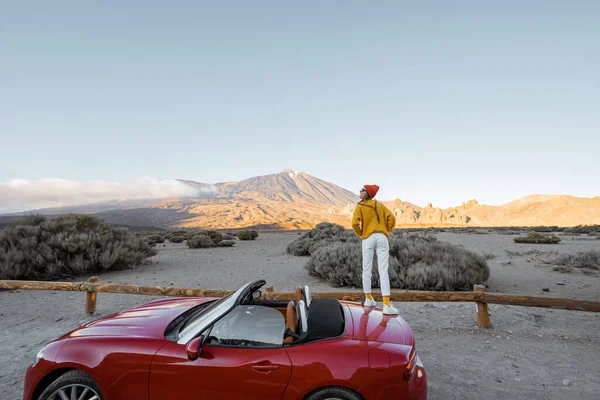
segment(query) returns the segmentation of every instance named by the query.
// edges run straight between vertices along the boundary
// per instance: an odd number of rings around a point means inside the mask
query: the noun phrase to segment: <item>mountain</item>
[[[358,195],[331,183],[327,182],[304,173],[287,169],[280,173],[246,179],[240,182],[222,183],[215,185],[219,193],[219,197],[237,198],[243,196],[250,198],[260,197],[268,200],[299,203],[304,202],[322,206],[326,205],[337,206],[343,206],[349,203],[356,203],[359,199]]]
[[[236,182],[207,183],[180,179],[179,181],[197,190],[198,195],[193,198],[175,198],[155,200],[117,201],[71,207],[51,208],[31,211],[23,214],[37,213],[48,215],[57,215],[72,212],[93,214],[112,224],[124,224],[132,226],[145,226],[217,229],[222,228],[240,228],[245,227],[283,229],[308,229],[325,220],[346,225],[355,205],[359,200],[358,195],[331,183],[301,172],[285,170],[278,173],[254,177]]]
[[[236,182],[205,183],[188,180],[178,180],[198,190],[194,198],[174,198],[154,200],[119,201],[72,207],[36,210],[37,214],[56,215],[72,212],[93,214],[112,224],[135,226],[152,226],[162,228],[182,228],[229,229],[233,228],[308,229],[325,220],[350,228],[352,214],[359,199],[358,195],[334,184],[301,172],[285,170],[278,173],[254,177]],[[529,196],[500,206],[481,205],[474,199],[457,206],[445,209],[436,208],[429,204],[423,207],[398,199],[383,202],[396,216],[398,226],[537,226],[544,225],[570,226],[584,224],[600,224],[600,197],[580,198],[564,195],[538,195]]]
[[[169,201],[150,207],[151,209],[174,210],[188,214],[176,224],[182,228],[200,227],[211,229],[244,227],[294,229],[308,229],[325,220],[346,225],[354,206],[359,200],[358,195],[331,183],[301,172],[285,170],[279,173],[255,177],[237,182],[216,183],[212,185],[191,181],[181,181],[194,187],[206,189],[210,186],[213,190],[211,198]]]
[[[600,195],[593,198],[581,198],[565,195],[538,195],[529,196],[498,206],[482,205],[475,200],[471,200],[459,206],[445,209],[435,208],[430,204],[421,208],[412,204],[399,201],[390,202],[386,203],[396,216],[398,225],[457,226],[567,226],[600,224]]]

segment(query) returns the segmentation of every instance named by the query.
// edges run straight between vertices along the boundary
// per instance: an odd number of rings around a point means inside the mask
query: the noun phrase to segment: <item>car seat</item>
[[[286,328],[283,343],[291,343],[295,339],[299,337],[297,333],[298,329],[298,315],[295,302],[294,301],[290,301],[287,306],[286,315]]]

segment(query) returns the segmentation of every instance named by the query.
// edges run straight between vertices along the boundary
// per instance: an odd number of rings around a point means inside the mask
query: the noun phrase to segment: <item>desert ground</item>
[[[536,399],[600,399],[600,313],[495,305],[489,305],[492,329],[477,328],[475,304],[471,303],[395,303],[415,333],[418,351],[427,371],[430,399],[476,399],[491,398],[495,400]],[[252,279],[262,278],[277,291],[291,291],[299,284],[308,284],[313,291],[349,290],[354,288],[334,288],[307,275],[304,265],[306,258],[291,256],[285,252],[286,245],[298,237],[296,232],[263,233],[254,241],[238,241],[232,248],[188,249],[185,244],[157,244],[158,254],[136,269],[100,275],[100,282],[221,289],[234,289]],[[158,298],[149,296],[98,293],[97,312],[91,317],[84,312],[85,294],[81,292],[2,290],[0,294],[0,391],[2,399],[21,399],[24,373],[41,347],[47,342],[83,323]],[[436,234],[438,238],[488,256],[491,270],[488,291],[493,292],[600,300],[600,279],[598,271],[586,275],[580,270],[564,273],[553,271],[551,266],[541,262],[553,256],[547,252],[570,253],[600,249],[600,240],[584,237],[564,237],[561,243],[553,245],[515,244],[511,235],[492,233],[478,234],[442,232]],[[80,277],[71,281],[84,281],[89,277]]]

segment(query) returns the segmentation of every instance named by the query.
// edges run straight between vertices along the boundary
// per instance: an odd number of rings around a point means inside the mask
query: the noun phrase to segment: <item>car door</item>
[[[200,357],[195,360],[189,360],[186,354],[185,346],[171,343],[162,348],[156,355],[152,363],[150,373],[150,400],[186,399],[203,400],[229,399],[268,400],[281,398],[291,375],[291,361],[283,348],[271,349],[226,347],[207,345],[203,346]]]
[[[166,400],[175,398],[201,400],[229,399],[270,400],[280,399],[285,390],[291,374],[291,362],[282,345],[284,322],[280,312],[265,307],[239,306],[228,315],[214,324],[206,333],[207,338],[202,345],[197,359],[189,359],[187,353],[185,344],[169,343],[159,350],[152,361],[149,378],[150,400]]]

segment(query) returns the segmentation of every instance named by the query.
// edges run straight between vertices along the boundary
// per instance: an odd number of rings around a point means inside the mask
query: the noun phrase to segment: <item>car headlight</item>
[[[39,350],[36,356],[36,361],[32,364],[35,365],[39,362],[39,360],[43,358],[46,347],[44,346],[43,348]]]

